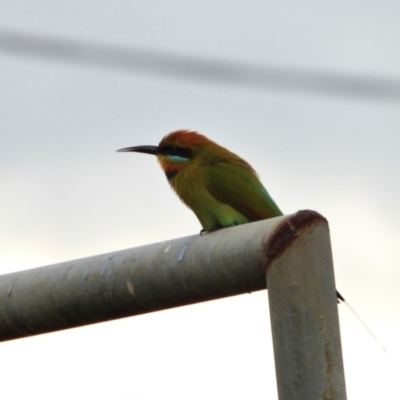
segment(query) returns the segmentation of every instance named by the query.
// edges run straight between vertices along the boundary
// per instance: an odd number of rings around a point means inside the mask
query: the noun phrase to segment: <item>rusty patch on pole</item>
[[[276,228],[269,238],[264,244],[263,249],[263,257],[262,262],[263,268],[263,272],[265,272],[271,263],[273,261],[281,256],[292,244],[304,229],[305,228],[313,224],[317,221],[328,223],[325,217],[315,211],[307,210],[301,210],[287,218],[280,224]]]

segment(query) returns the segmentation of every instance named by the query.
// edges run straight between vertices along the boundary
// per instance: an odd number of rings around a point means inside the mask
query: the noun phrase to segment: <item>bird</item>
[[[216,143],[205,136],[195,131],[181,129],[170,133],[161,140],[158,146],[146,145],[122,148],[117,152],[135,152],[155,155],[163,170],[169,183],[180,199],[194,212],[203,228],[200,233],[208,233],[233,226],[284,215],[261,182],[257,174],[250,164],[241,157]],[[383,346],[355,311],[340,293],[336,291],[337,302],[343,301],[382,348],[386,352]]]
[[[185,130],[177,130],[165,136],[157,146],[141,146],[129,147],[118,150],[120,152],[137,152],[155,155],[165,173],[169,183],[178,196],[196,215],[203,229],[200,233],[211,232],[228,227],[279,216],[283,214],[262,184],[257,174],[250,164],[234,153],[195,131]]]
[[[177,130],[165,136],[157,146],[146,145],[122,148],[117,152],[136,152],[154,155],[156,156],[172,188],[183,202],[194,212],[203,228],[200,233],[208,233],[228,227],[284,215],[261,182],[257,174],[250,164],[234,153],[216,143],[198,132],[189,130]],[[337,301],[345,301],[342,295],[337,291]]]

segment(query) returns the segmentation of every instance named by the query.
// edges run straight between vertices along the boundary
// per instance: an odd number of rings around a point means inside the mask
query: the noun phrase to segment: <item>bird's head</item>
[[[178,130],[169,134],[162,139],[158,146],[148,146],[150,145],[129,147],[118,150],[120,152],[137,152],[156,155],[168,179],[172,179],[181,169],[196,159],[198,160],[201,156],[207,152],[206,148],[211,148],[214,146],[219,146],[204,136],[194,131],[184,130]]]

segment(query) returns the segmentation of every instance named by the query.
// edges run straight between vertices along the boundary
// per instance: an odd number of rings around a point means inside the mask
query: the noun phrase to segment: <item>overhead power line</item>
[[[68,39],[52,38],[22,33],[0,30],[0,52],[18,55],[49,59],[65,62],[79,63],[124,70],[132,72],[150,74],[172,78],[249,87],[264,90],[274,90],[316,93],[323,95],[341,96],[396,101],[400,101],[400,80],[374,76],[359,76],[355,74],[349,74],[271,66],[253,65],[245,63],[219,60],[210,58],[193,57],[169,53],[86,42]]]

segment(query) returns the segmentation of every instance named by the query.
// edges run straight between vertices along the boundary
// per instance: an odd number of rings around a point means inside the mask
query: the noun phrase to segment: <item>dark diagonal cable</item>
[[[400,101],[400,79],[393,79],[381,77],[360,76],[353,74],[337,73],[266,66],[256,66],[244,63],[178,55],[169,53],[86,42],[74,40],[50,38],[39,36],[0,30],[0,52],[27,56],[113,68],[138,73],[143,73],[173,78],[250,87],[265,90],[274,90],[316,93],[323,95],[331,95],[395,101]]]

